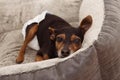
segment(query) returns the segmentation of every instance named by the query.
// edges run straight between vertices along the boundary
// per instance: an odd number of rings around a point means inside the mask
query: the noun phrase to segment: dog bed
[[[120,26],[120,13],[120,4],[119,6],[120,1],[118,0],[82,0],[84,1],[76,0],[63,0],[65,1],[57,0],[43,0],[45,1],[37,0],[38,1],[27,0],[21,1],[23,0],[12,0],[14,1],[1,0],[0,3],[0,14],[1,12],[0,19],[0,25],[1,23],[0,32],[0,80],[120,80],[120,37],[119,39],[120,35],[119,33],[120,29],[119,24]],[[25,57],[25,61],[21,64],[16,64],[15,61],[16,58],[23,41],[23,38],[21,32],[22,27],[21,26],[28,20],[39,14],[44,10],[46,10],[46,9],[58,15],[63,18],[69,22],[74,26],[79,25],[79,21],[81,21],[85,16],[90,15],[93,17],[93,22],[92,26],[85,35],[84,41],[82,45],[82,48],[73,54],[66,58],[57,58],[43,61],[39,62],[34,62],[35,55],[36,51],[29,48],[27,48],[27,51]]]

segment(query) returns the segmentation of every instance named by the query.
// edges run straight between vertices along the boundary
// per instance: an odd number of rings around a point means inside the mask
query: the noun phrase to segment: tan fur
[[[35,59],[35,61],[40,61],[44,60],[43,57],[42,57],[38,55],[37,55]]]
[[[48,54],[44,54],[43,56],[44,60],[49,59],[49,58]]]
[[[56,46],[57,50],[62,50],[60,49],[64,46],[63,42],[56,42]],[[60,37],[64,39],[65,39],[65,34],[61,34],[56,37]]]
[[[20,51],[16,60],[17,63],[20,63],[24,61],[24,57],[25,51],[26,48],[28,43],[34,38],[36,31],[37,33],[38,28],[38,24],[37,24],[33,25],[33,26],[30,30],[26,36],[25,40],[20,50]]]
[[[78,44],[72,43],[69,47],[70,50],[74,52],[78,50],[79,48],[80,50],[81,44],[80,46],[78,42]],[[71,41],[72,41],[77,38],[81,39],[79,37],[73,34],[71,37]]]

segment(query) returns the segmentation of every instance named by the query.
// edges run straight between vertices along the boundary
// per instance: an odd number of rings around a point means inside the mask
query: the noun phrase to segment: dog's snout
[[[63,49],[61,52],[61,53],[63,57],[67,57],[70,53],[71,52],[67,49]]]

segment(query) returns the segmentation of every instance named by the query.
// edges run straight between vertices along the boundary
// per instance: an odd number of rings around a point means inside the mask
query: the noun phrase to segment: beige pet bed
[[[0,80],[120,80],[120,47],[120,32],[119,34],[120,28],[119,26],[120,22],[120,15],[119,17],[120,9],[119,0],[82,0],[84,1],[76,0],[63,0],[65,1],[59,0],[36,0],[38,1],[27,0],[21,1],[23,0],[12,0],[14,1],[1,0],[0,3],[0,25],[1,23],[0,32]],[[15,61],[16,58],[23,41],[23,37],[21,33],[21,31],[22,27],[25,22],[39,14],[45,10],[47,10],[63,18],[69,22],[71,24],[77,27],[80,23],[80,22],[85,16],[90,15],[93,17],[93,22],[92,26],[86,34],[85,37],[82,48],[73,54],[66,58],[59,58],[51,59],[39,62],[34,62],[35,54],[36,56],[36,51],[29,48],[27,48],[27,51],[25,57],[25,61],[21,64],[16,64]]]

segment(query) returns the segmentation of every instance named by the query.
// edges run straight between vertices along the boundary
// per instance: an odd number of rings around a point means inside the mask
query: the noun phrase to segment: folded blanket
[[[32,19],[25,23],[23,27],[22,32],[24,38],[25,40],[26,30],[27,26],[35,22],[39,23],[40,22],[45,19],[45,16],[48,11],[43,11],[41,14]],[[28,46],[33,49],[35,50],[39,50],[40,48],[38,43],[37,36],[35,36],[32,41],[29,42]]]

